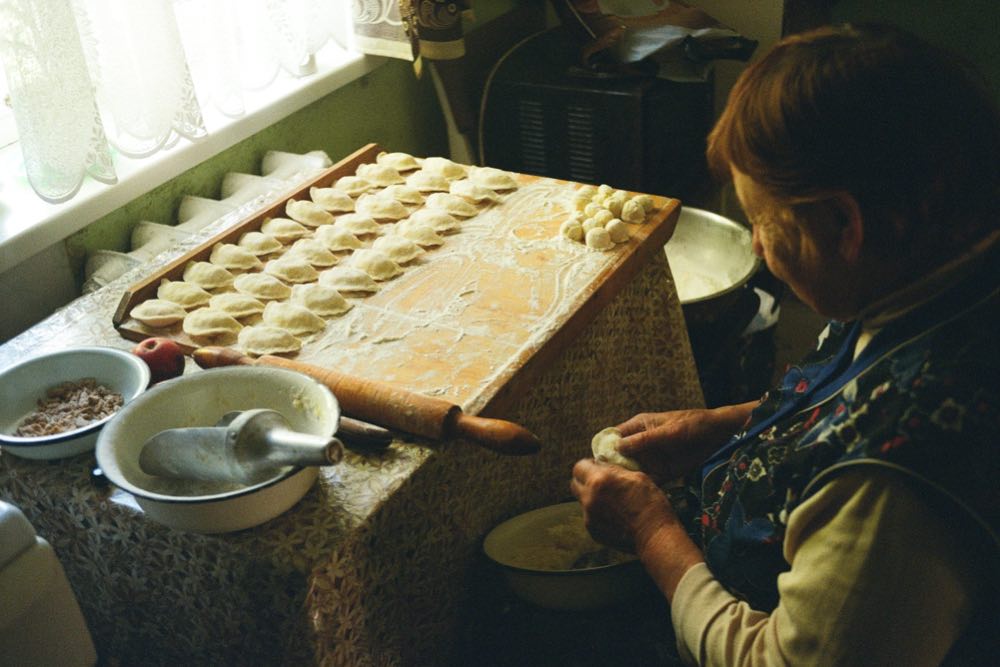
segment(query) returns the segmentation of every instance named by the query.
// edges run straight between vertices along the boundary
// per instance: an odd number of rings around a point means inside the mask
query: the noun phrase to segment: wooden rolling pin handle
[[[446,433],[451,436],[473,440],[483,447],[504,455],[528,455],[537,453],[541,447],[540,440],[528,430],[516,423],[504,420],[478,417],[456,410],[445,429]]]

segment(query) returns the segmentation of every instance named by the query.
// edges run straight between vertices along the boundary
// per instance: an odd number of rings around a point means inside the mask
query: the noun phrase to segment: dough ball
[[[598,223],[602,227],[606,226],[609,222],[615,218],[611,211],[606,209],[602,209],[597,211],[593,217]]]
[[[627,225],[619,219],[612,219],[605,227],[610,237],[612,242],[616,244],[626,242],[630,237],[630,233]]]
[[[588,218],[595,217],[599,211],[603,210],[603,207],[598,204],[591,202],[584,207],[583,211],[583,215]]]
[[[585,239],[585,243],[589,248],[597,250],[606,250],[612,248],[614,245],[607,230],[600,227],[596,227],[586,232]]]
[[[630,200],[625,202],[622,208],[620,217],[625,222],[636,224],[644,223],[645,217],[645,211],[642,205],[634,200]]]
[[[560,228],[560,234],[562,237],[575,242],[583,242],[585,232],[581,224],[576,219],[571,219],[564,222]]]
[[[654,207],[655,203],[651,195],[642,194],[636,196],[631,200],[642,206],[642,207],[646,213],[650,212]]]
[[[617,217],[621,215],[622,208],[626,200],[626,196],[624,195],[620,196],[616,194],[606,199],[603,204],[607,210],[611,217]]]
[[[619,453],[618,445],[622,438],[620,431],[613,427],[609,427],[602,430],[595,435],[592,440],[592,450],[594,459],[600,462],[614,464],[633,471],[640,471],[640,466],[636,461]]]

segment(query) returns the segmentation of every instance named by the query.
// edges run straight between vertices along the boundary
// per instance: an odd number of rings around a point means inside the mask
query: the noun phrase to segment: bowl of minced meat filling
[[[94,449],[98,432],[125,404],[143,392],[149,383],[150,370],[142,360],[126,351],[103,347],[82,347],[40,355],[0,371],[0,448],[16,456],[32,459],[54,459],[77,455]]]

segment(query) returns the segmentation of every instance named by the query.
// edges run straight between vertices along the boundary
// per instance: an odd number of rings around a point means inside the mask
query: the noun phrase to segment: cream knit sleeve
[[[835,478],[790,514],[783,552],[792,569],[778,577],[779,606],[770,614],[754,610],[724,590],[703,563],[687,570],[677,589],[670,609],[681,655],[690,663],[706,666],[769,665],[938,665],[971,618],[975,589],[974,564],[965,562],[949,523],[932,511],[896,472],[866,467]]]

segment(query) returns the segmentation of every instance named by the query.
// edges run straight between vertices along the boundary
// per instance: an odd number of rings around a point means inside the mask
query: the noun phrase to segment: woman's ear
[[[865,237],[865,221],[857,201],[852,195],[846,192],[842,192],[832,196],[831,203],[836,211],[840,223],[839,228],[838,250],[842,258],[848,262],[855,262],[860,256]]]

